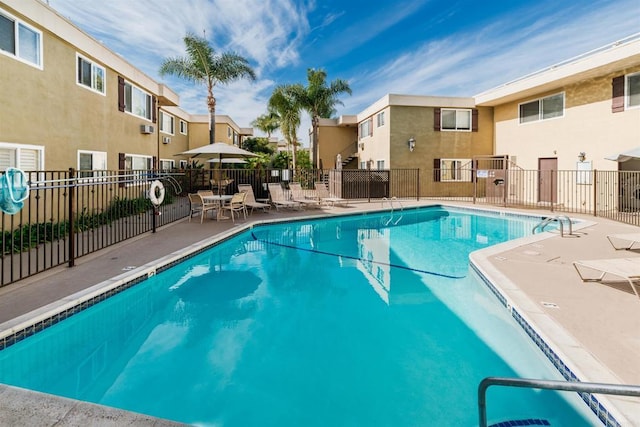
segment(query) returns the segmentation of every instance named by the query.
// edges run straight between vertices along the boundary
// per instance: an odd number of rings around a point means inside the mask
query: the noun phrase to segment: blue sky
[[[111,0],[98,4],[94,1],[48,0],[51,7],[154,79],[165,83],[180,95],[182,109],[195,114],[206,113],[206,89],[171,77],[160,78],[157,69],[164,58],[184,55],[183,36],[188,32],[205,35],[218,52],[233,51],[247,58],[257,74],[256,82],[241,81],[216,87],[217,113],[230,115],[239,126],[245,127],[266,110],[267,102],[276,84],[306,83],[306,69],[324,68],[330,81],[338,77],[349,82],[354,94],[341,96],[344,106],[337,106],[337,114],[356,114],[388,93],[421,95],[472,96],[514,79],[611,43],[638,32],[640,28],[640,1],[636,0],[487,0],[413,0],[393,2],[374,0]],[[309,121],[306,115],[297,136],[307,146]]]

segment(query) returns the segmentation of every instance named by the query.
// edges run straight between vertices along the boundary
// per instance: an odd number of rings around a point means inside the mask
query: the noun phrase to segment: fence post
[[[75,174],[74,168],[69,168],[68,185],[68,200],[69,222],[69,256],[68,267],[74,267],[75,263],[75,243],[76,239],[75,226],[74,209],[73,211],[75,197],[74,197],[76,189]]]
[[[421,200],[420,199],[420,169],[417,169],[417,201]]]
[[[597,210],[598,200],[597,195],[598,171],[594,169],[593,174],[593,216],[597,218]]]
[[[554,212],[554,195],[555,197],[554,188],[554,179],[555,175],[554,174],[554,170],[550,170],[550,178],[549,183],[550,189],[549,193],[550,199],[550,208],[551,212]]]
[[[371,201],[371,177],[372,179],[371,169],[367,169],[367,183],[368,187],[367,191],[368,197],[368,203],[372,202]]]

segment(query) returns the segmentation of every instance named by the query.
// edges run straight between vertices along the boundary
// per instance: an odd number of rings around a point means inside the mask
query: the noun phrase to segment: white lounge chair
[[[268,185],[271,201],[278,211],[279,207],[293,208],[291,209],[300,208],[300,203],[291,200],[286,197],[283,189],[280,183],[270,183]]]
[[[311,198],[307,197],[307,196],[302,188],[300,183],[289,182],[289,188],[291,192],[292,198],[293,201],[298,202],[304,206],[320,208],[321,204],[320,200],[316,198]]]
[[[628,282],[636,296],[640,296],[633,282],[640,280],[640,257],[636,258],[622,258],[583,260],[572,262],[581,279],[585,282],[603,282],[607,280],[612,281],[616,278],[624,280]]]
[[[315,185],[316,192],[321,202],[328,205],[332,206],[337,204],[346,206],[348,204],[348,200],[343,198],[332,196],[329,192],[325,184],[321,182],[316,182]]]
[[[241,192],[246,193],[245,202],[246,207],[251,208],[250,214],[251,212],[252,214],[254,209],[261,209],[266,212],[272,208],[270,204],[258,202],[256,201],[252,186],[249,184],[238,184],[238,191]]]
[[[607,237],[609,241],[616,250],[629,250],[640,249],[640,233],[627,233],[625,234],[616,234],[608,235]]]

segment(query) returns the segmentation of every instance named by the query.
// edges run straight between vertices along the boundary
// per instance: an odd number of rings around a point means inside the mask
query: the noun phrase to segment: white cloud
[[[634,0],[627,0],[613,4],[606,2],[599,5],[597,10],[586,11],[581,8],[550,14],[548,10],[528,9],[526,14],[506,16],[503,20],[481,29],[471,27],[466,33],[458,33],[428,41],[410,52],[402,52],[392,60],[382,64],[367,64],[350,79],[355,96],[345,101],[347,114],[356,114],[387,93],[429,95],[460,96],[467,97],[602,46],[637,32],[637,24],[640,20],[640,5]]]

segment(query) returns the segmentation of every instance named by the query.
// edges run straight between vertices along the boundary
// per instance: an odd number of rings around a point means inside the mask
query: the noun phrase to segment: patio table
[[[233,195],[209,195],[201,197],[206,202],[216,203],[218,206],[217,213],[216,217],[218,221],[221,219],[228,219],[228,217],[223,216],[221,213],[221,208],[224,204],[232,199]]]

